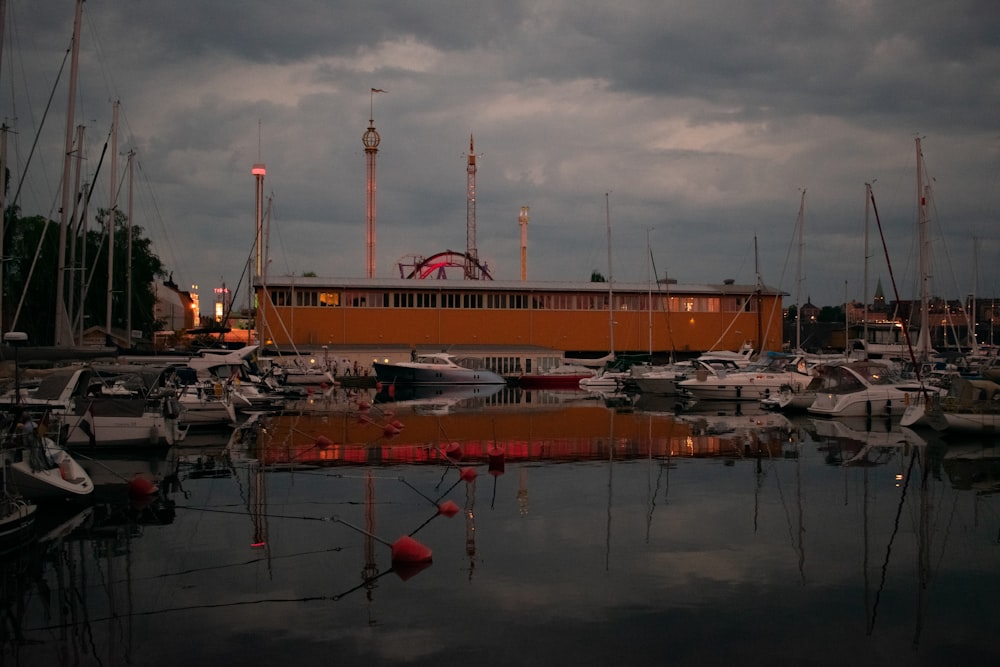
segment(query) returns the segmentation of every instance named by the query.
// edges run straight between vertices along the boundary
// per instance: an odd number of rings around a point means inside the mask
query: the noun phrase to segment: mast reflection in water
[[[992,611],[1000,592],[1000,455],[995,441],[941,440],[936,433],[903,429],[896,424],[797,419],[752,410],[686,413],[586,394],[529,394],[506,390],[482,396],[413,396],[378,403],[364,394],[304,404],[297,413],[261,417],[236,431],[170,451],[157,498],[140,507],[128,504],[124,486],[106,487],[94,507],[41,508],[45,517],[33,542],[8,548],[3,557],[3,664],[146,665],[290,664],[319,658],[346,664],[817,664],[996,664],[1000,658]],[[403,546],[429,550],[431,558],[409,558]]]

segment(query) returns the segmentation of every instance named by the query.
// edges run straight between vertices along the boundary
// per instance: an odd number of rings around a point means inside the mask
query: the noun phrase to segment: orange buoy
[[[432,553],[429,548],[409,536],[403,536],[391,545],[392,563],[413,563],[430,562],[432,559]]]

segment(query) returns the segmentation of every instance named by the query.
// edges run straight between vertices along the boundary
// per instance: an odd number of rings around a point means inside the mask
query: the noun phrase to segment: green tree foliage
[[[13,326],[27,333],[33,345],[50,345],[54,343],[55,330],[59,229],[58,222],[46,222],[43,216],[19,217],[16,210],[8,209],[4,229],[4,269],[3,330],[8,331]],[[107,209],[100,209],[85,236],[78,228],[67,234],[65,285],[67,309],[70,302],[69,289],[73,285],[73,331],[79,331],[81,315],[84,329],[106,323],[107,300],[108,244],[106,232]],[[153,283],[166,277],[164,266],[152,249],[151,241],[143,236],[143,227],[132,225],[131,230],[131,306],[132,328],[149,337],[159,327],[154,316],[155,296]],[[114,260],[112,298],[112,327],[125,333],[128,317],[126,306],[129,254],[126,215],[115,209]],[[84,309],[80,310],[81,277],[85,285]],[[17,323],[12,320],[20,305]]]
[[[823,306],[818,317],[818,321],[825,322],[842,322],[844,319],[844,310],[839,306]]]

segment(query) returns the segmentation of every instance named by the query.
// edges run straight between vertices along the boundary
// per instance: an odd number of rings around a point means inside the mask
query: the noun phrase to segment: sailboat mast
[[[801,350],[801,290],[803,278],[802,273],[802,260],[804,241],[804,203],[806,191],[804,188],[801,194],[797,223],[798,231],[798,253],[797,276],[796,311],[796,351]]]
[[[606,217],[607,239],[608,282],[609,318],[609,342],[610,354],[614,357],[615,348],[614,343],[614,320],[613,291],[612,254],[612,243],[609,202],[609,193],[606,192]]]
[[[927,360],[930,356],[929,323],[930,275],[928,200],[930,196],[930,187],[924,183],[923,160],[920,137],[916,139],[917,177],[917,192],[919,211],[918,238],[919,248],[920,280],[921,323],[918,341],[918,351],[921,361]]]
[[[119,102],[117,99],[113,104],[113,115],[111,137],[111,149],[110,200],[106,218],[108,242],[108,263],[106,301],[106,335],[110,337],[112,328],[113,281],[114,270],[114,239],[116,203],[117,197],[117,142],[118,126]]]
[[[972,354],[979,355],[977,329],[976,321],[977,319],[977,313],[976,304],[979,273],[979,239],[973,236],[973,288],[970,296],[971,308],[971,320],[969,323],[970,337],[970,346]]]
[[[75,101],[79,60],[79,47],[81,28],[83,0],[77,0],[76,4],[72,42],[71,68],[67,109],[64,162],[62,182],[61,213],[59,239],[57,254],[57,269],[54,342],[57,347],[67,346],[69,342],[70,327],[65,300],[65,267],[70,195],[71,162],[73,150],[75,125],[74,121]]]
[[[869,233],[871,205],[873,201],[872,187],[870,183],[865,183],[865,189],[866,193],[865,197],[864,240],[864,257],[863,280],[863,338],[867,346],[868,338],[868,293],[867,291],[869,278],[868,275],[868,267],[870,254],[869,249]]]
[[[650,243],[650,228],[647,227],[646,233],[647,239],[647,250],[650,260],[647,264],[647,273],[648,277],[647,284],[648,289],[647,300],[647,316],[648,338],[648,350],[651,358],[652,357],[653,333],[653,319],[652,315],[653,311],[652,296],[652,281],[655,276],[652,272],[652,253]]]
[[[126,297],[127,320],[126,325],[126,348],[131,350],[132,344],[132,253],[133,199],[134,160],[135,150],[130,150],[128,154],[128,182],[127,211],[127,226]]]
[[[759,269],[758,239],[755,234],[754,239],[755,270],[756,278],[756,300],[757,322],[757,345],[758,356],[763,349],[764,342],[763,337],[762,310],[762,282]]]

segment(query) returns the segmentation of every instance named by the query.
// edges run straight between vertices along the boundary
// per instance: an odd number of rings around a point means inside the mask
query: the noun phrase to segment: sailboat
[[[595,391],[614,391],[620,388],[631,375],[628,371],[614,368],[616,358],[614,338],[614,308],[611,233],[609,193],[605,193],[608,260],[608,279],[609,353],[605,368],[593,376],[581,379],[579,383],[580,388]]]
[[[847,363],[830,369],[823,379],[824,386],[819,388],[815,399],[808,409],[809,413],[830,416],[889,416],[911,412],[906,422],[912,426],[921,420],[924,403],[934,394],[942,395],[943,389],[928,386],[920,376],[918,369],[916,379],[904,381],[886,364],[875,361]],[[924,183],[922,150],[919,137],[916,141],[917,167],[917,195],[919,207],[919,222],[918,226],[920,282],[920,327],[916,345],[911,344],[908,329],[908,322],[904,323],[903,331],[910,359],[916,368],[929,360],[934,352],[930,345],[929,318],[930,284],[930,263],[928,233],[929,222],[928,205],[930,186]],[[879,217],[869,185],[865,191],[870,196],[877,223]]]

